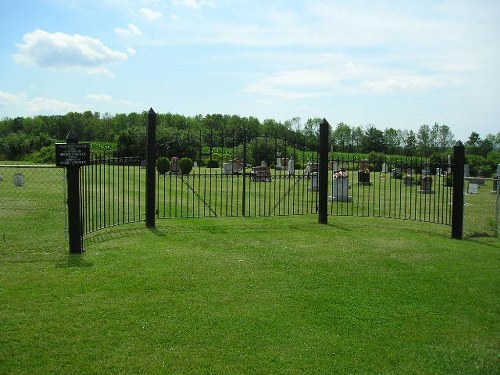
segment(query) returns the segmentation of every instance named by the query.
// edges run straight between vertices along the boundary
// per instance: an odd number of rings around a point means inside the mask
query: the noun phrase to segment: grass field
[[[0,244],[0,374],[108,373],[245,374],[492,374],[500,373],[499,275],[500,239],[486,238],[460,241],[449,239],[449,226],[380,218],[330,217],[328,225],[318,225],[316,215],[291,218],[236,218],[159,220],[157,229],[149,230],[139,223],[99,231],[87,237],[85,255],[71,258],[57,238],[64,237],[62,229],[41,234],[41,241],[14,235],[14,222],[1,228],[7,235]],[[29,230],[19,221],[16,231]]]

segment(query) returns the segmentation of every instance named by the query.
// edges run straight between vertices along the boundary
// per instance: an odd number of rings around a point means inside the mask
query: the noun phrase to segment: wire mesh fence
[[[465,179],[464,188],[464,237],[491,236],[498,236],[500,229],[500,192],[499,179],[483,178],[476,178],[470,177]]]
[[[10,244],[23,244],[26,248],[44,242],[50,244],[53,249],[61,250],[67,248],[67,214],[65,200],[65,170],[51,165],[33,165],[1,164],[0,169],[0,232],[2,248],[10,247]],[[23,251],[22,247],[16,245],[15,251]]]

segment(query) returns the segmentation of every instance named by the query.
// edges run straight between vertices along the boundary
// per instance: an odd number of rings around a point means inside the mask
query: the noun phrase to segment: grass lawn
[[[315,215],[302,217],[189,219],[159,220],[157,230],[147,230],[143,224],[131,224],[96,232],[86,238],[86,253],[81,257],[69,257],[65,243],[50,240],[50,232],[39,243],[29,238],[29,246],[23,246],[24,239],[8,234],[0,243],[0,374],[108,373],[261,374],[500,374],[500,327],[499,320],[500,272],[500,239],[480,238],[460,241],[450,239],[450,227],[418,222],[378,218],[329,217],[330,225],[319,225]]]

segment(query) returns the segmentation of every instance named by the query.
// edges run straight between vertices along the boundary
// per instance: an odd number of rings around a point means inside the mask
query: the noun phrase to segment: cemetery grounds
[[[157,220],[157,229],[147,230],[142,222],[100,230],[86,236],[84,256],[68,256],[63,170],[54,168],[22,168],[25,179],[23,187],[14,187],[11,169],[1,168],[0,200],[0,373],[221,373],[412,374],[491,374],[499,372],[500,330],[498,315],[500,240],[496,237],[475,237],[459,241],[450,239],[450,226],[382,217],[329,216],[329,225],[319,225],[315,213],[298,216]],[[471,218],[483,223],[473,233],[487,232],[495,213],[489,180],[476,194],[466,194],[465,233]]]

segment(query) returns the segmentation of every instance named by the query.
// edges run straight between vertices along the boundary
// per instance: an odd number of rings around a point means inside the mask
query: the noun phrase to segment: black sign
[[[90,143],[56,143],[56,166],[60,167],[77,166],[81,166],[90,164]]]

